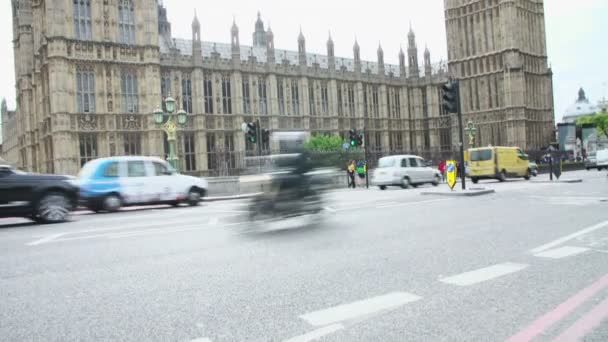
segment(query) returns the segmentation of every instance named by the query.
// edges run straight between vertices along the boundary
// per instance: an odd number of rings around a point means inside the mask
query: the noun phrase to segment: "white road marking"
[[[533,254],[537,254],[555,247],[578,237],[592,232],[603,228],[608,227],[608,221],[605,221],[574,233],[555,240],[551,242],[533,249],[530,252]]]
[[[371,298],[347,304],[337,306],[305,314],[299,317],[314,326],[322,326],[341,322],[359,317],[397,308],[405,304],[417,301],[423,298],[413,294],[402,292],[396,292],[385,295]]]
[[[559,259],[580,254],[589,251],[589,248],[576,247],[570,246],[566,246],[559,248],[545,251],[534,255],[536,257],[555,259]]]
[[[332,213],[337,211],[337,210],[333,208],[328,206],[329,207],[325,207],[324,209],[329,212],[333,212]]]
[[[506,275],[520,271],[528,267],[530,265],[511,263],[503,263],[480,269],[463,273],[445,278],[439,280],[442,282],[448,284],[460,286],[468,286],[494,279]]]
[[[209,224],[211,226],[216,226],[219,222],[219,218],[215,217],[214,217],[210,218],[208,225]]]
[[[322,337],[336,332],[345,328],[342,324],[333,324],[313,331],[306,334],[294,337],[282,342],[308,342],[316,340]]]
[[[208,338],[198,338],[196,339],[190,340],[190,342],[213,342]]]
[[[62,233],[60,234],[56,234],[48,236],[43,238],[26,244],[28,246],[36,246],[51,242],[65,235],[66,234]]]

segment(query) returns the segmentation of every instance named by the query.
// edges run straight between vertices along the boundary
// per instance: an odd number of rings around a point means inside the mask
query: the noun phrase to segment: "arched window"
[[[92,40],[91,21],[91,7],[90,0],[73,0],[74,35],[77,40]]]
[[[125,44],[135,44],[135,29],[134,8],[133,4],[131,0],[120,0],[118,10],[119,8],[119,16],[118,20],[119,26],[119,42]]]

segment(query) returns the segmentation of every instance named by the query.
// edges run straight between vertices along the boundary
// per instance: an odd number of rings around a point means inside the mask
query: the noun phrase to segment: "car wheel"
[[[525,174],[524,179],[528,181],[529,180],[531,179],[531,173],[529,169],[526,173],[526,176]]]
[[[115,212],[119,211],[122,206],[122,201],[120,197],[116,194],[110,194],[103,199],[103,203],[102,206],[105,211],[110,212]]]
[[[432,185],[436,187],[439,186],[439,185],[441,181],[441,180],[440,176],[435,176],[435,180],[432,183]]]
[[[410,185],[410,181],[409,178],[405,177],[402,180],[401,187],[404,189],[408,189]]]
[[[187,201],[188,205],[192,206],[196,206],[200,203],[202,196],[201,192],[198,188],[193,188],[189,190],[187,197]]]
[[[57,223],[66,221],[69,217],[72,206],[66,195],[58,192],[51,192],[43,196],[38,203],[36,210],[35,220],[38,222],[51,223]]]
[[[498,180],[501,182],[505,182],[507,177],[506,178],[506,173],[504,170],[500,172],[498,176]]]
[[[479,179],[477,178],[472,178],[472,182],[475,184],[478,184],[479,183]]]
[[[383,191],[387,189],[387,186],[382,185],[384,186],[379,186],[379,189]]]

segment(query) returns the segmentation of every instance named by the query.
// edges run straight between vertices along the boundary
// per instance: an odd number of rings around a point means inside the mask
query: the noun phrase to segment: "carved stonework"
[[[97,129],[97,118],[95,115],[89,114],[81,114],[78,120],[78,126],[79,130],[84,131],[92,131]]]
[[[138,116],[133,114],[128,114],[130,115],[123,115],[122,118],[122,128],[128,130],[137,130],[141,129],[141,120]]]

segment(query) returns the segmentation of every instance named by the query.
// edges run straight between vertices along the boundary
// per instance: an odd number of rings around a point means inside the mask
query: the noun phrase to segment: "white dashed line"
[[[282,342],[308,342],[316,340],[322,337],[336,332],[345,328],[342,324],[333,324],[313,331],[306,334],[294,337]]]
[[[421,299],[421,297],[408,293],[402,292],[396,292],[385,295],[371,298],[347,304],[337,306],[305,314],[299,317],[314,326],[322,326],[341,322],[359,317],[397,308],[405,304],[417,301]]]
[[[208,338],[197,338],[199,339],[195,339],[188,341],[191,342],[213,342]]]
[[[65,235],[65,233],[60,233],[62,234],[57,234],[51,235],[41,239],[25,244],[28,246],[36,246],[51,242]]]
[[[494,279],[506,275],[520,271],[528,267],[530,265],[511,263],[503,263],[480,269],[463,273],[445,278],[439,280],[442,282],[448,284],[460,286],[468,286]]]
[[[578,237],[592,232],[603,228],[608,227],[608,220],[598,224],[579,231],[569,235],[563,237],[546,244],[533,249],[530,252],[533,254],[537,254],[558,246],[562,244]]]
[[[553,259],[559,259],[577,255],[589,251],[589,248],[575,247],[569,246],[566,246],[559,248],[545,251],[534,255],[536,257],[546,258]]]

